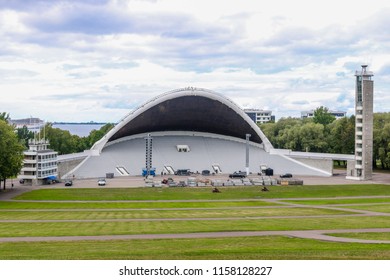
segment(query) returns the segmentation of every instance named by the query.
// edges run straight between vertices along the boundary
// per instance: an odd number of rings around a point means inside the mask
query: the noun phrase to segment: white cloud
[[[390,89],[390,29],[384,28],[390,24],[390,4],[380,0],[364,1],[311,1],[307,0],[266,2],[247,0],[239,1],[217,0],[210,1],[170,0],[55,1],[41,0],[37,1],[0,1],[0,91],[2,96],[0,111],[8,111],[13,118],[34,115],[48,120],[65,121],[116,121],[130,110],[158,94],[181,87],[191,86],[207,88],[222,93],[244,107],[259,107],[273,110],[277,118],[290,115],[299,116],[301,110],[313,109],[321,105],[350,112],[354,94],[354,71],[359,69],[361,63],[368,63],[375,74],[375,110],[382,111],[390,109],[388,93]],[[58,108],[67,108],[65,114],[59,112]]]

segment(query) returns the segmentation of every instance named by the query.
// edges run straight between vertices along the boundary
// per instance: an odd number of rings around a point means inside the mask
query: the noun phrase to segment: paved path
[[[21,187],[19,186],[20,187],[8,188],[5,191],[3,190],[0,191],[0,201],[4,201],[11,200],[15,197],[23,193],[30,191],[34,189],[38,189],[36,187],[26,186]]]
[[[85,236],[61,236],[55,237],[51,236],[47,237],[4,237],[0,238],[0,242],[36,242],[59,241],[105,240],[122,240],[145,239],[178,239],[201,238],[217,238],[240,237],[272,236],[286,236],[336,242],[353,242],[370,244],[375,243],[390,244],[390,240],[370,240],[346,238],[330,236],[326,234],[341,233],[351,233],[384,232],[390,232],[390,228],[379,228],[377,229],[364,229],[318,230],[292,231],[250,231],[228,232],[214,232],[194,233],[172,234],[154,234],[120,235]]]

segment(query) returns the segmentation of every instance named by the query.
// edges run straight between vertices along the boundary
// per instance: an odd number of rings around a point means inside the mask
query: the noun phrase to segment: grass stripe
[[[390,217],[377,216],[379,217],[344,217],[322,218],[279,219],[249,220],[233,220],[225,221],[219,220],[209,221],[205,220],[187,221],[161,221],[101,222],[84,222],[38,223],[9,223],[5,222],[0,224],[0,236],[4,237],[21,236],[70,236],[103,235],[113,235],[167,233],[213,232],[222,231],[262,231],[285,230],[303,230],[326,229],[336,229],[377,228],[383,228],[390,227]]]

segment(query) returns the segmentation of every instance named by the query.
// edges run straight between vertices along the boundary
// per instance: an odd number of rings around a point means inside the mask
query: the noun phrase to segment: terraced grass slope
[[[390,185],[333,185],[329,186],[269,186],[269,192],[262,192],[260,187],[220,187],[221,193],[212,193],[210,188],[152,188],[84,189],[80,188],[42,189],[25,193],[11,200],[0,202],[0,259],[390,259],[390,204]]]

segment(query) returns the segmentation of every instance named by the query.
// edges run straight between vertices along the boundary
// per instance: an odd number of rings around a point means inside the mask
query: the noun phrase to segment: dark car
[[[210,170],[203,170],[202,173],[203,176],[207,176],[210,175]]]
[[[178,169],[175,173],[175,175],[183,176],[187,176],[191,175],[191,173],[189,169]]]
[[[65,186],[72,186],[73,183],[72,180],[69,180],[65,181]]]
[[[231,174],[229,174],[229,178],[246,178],[247,176],[246,172],[244,172],[238,171],[240,172],[235,172]]]
[[[291,178],[294,176],[290,173],[286,173],[282,175],[280,175],[280,178]]]

